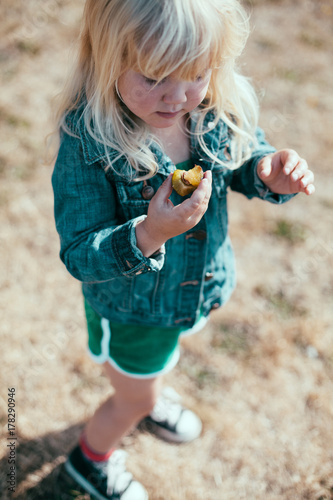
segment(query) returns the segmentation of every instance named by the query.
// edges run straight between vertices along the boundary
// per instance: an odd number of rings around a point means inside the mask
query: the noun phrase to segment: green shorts
[[[101,363],[107,361],[116,369],[122,373],[137,378],[151,378],[169,371],[177,364],[179,357],[179,345],[178,341],[180,336],[195,333],[203,328],[208,319],[201,316],[191,329],[183,327],[166,328],[142,325],[130,325],[111,322],[97,314],[85,299],[85,309],[88,333],[88,351],[94,361]]]

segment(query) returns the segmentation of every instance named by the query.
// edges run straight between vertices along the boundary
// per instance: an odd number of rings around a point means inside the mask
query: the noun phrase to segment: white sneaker
[[[69,475],[90,494],[99,500],[148,500],[148,495],[142,484],[132,479],[132,474],[125,469],[126,453],[122,450],[115,450],[107,462],[103,462],[99,463],[88,460],[83,454],[78,445],[71,453],[65,464],[65,468]]]
[[[181,397],[175,390],[170,387],[165,387],[157,401],[153,410],[148,416],[143,419],[144,424],[147,429],[161,438],[167,441],[178,443],[190,442],[200,436],[202,428],[202,424],[198,416],[190,410],[183,407],[180,403]]]

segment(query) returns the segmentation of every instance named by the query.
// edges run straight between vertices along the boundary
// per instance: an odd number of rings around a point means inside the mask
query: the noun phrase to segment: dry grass
[[[276,147],[288,146],[297,149],[315,170],[318,190],[312,198],[300,196],[280,208],[254,200],[250,202],[235,193],[230,196],[231,233],[238,262],[238,287],[227,307],[215,314],[205,332],[183,342],[183,356],[177,368],[167,378],[167,382],[177,387],[187,403],[199,413],[205,426],[202,439],[183,447],[168,445],[143,432],[135,431],[122,442],[130,452],[130,467],[148,488],[151,500],[333,500],[333,368],[332,301],[333,297],[332,184],[333,79],[331,66],[332,48],[332,6],[330,0],[264,1],[251,1],[253,31],[243,64],[262,95],[262,124]],[[50,128],[49,115],[50,99],[61,86],[68,63],[68,50],[75,36],[83,1],[74,0],[27,1],[3,0],[0,6],[1,21],[0,64],[1,69],[0,128],[2,143],[0,154],[0,234],[2,322],[0,423],[3,436],[0,475],[3,485],[2,500],[11,498],[5,483],[9,472],[7,440],[7,387],[16,387],[17,406],[16,491],[13,499],[88,500],[62,472],[62,463],[88,417],[111,390],[101,372],[86,356],[84,319],[79,285],[68,275],[58,259],[58,239],[54,229],[50,169],[43,162],[43,137]]]

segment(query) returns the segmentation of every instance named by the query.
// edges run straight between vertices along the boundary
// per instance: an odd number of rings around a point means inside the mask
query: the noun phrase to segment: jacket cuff
[[[164,265],[165,255],[165,245],[161,245],[163,246],[149,258],[145,257],[137,246],[135,227],[140,222],[146,218],[145,214],[129,221],[115,229],[112,240],[112,251],[121,274],[125,276],[133,276],[152,271],[160,271]]]

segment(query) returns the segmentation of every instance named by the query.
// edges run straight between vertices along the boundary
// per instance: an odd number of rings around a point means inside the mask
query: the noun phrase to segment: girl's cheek
[[[205,81],[197,83],[195,89],[193,89],[193,95],[202,100],[205,97],[208,90],[209,85],[209,81],[205,80]]]
[[[149,99],[150,95],[149,91],[148,91],[141,85],[134,85],[130,91],[128,92],[127,99],[133,104],[143,104]]]
[[[194,93],[193,94],[192,100],[201,102],[205,97],[207,93],[208,87],[209,86],[205,87],[199,90],[198,90]]]

